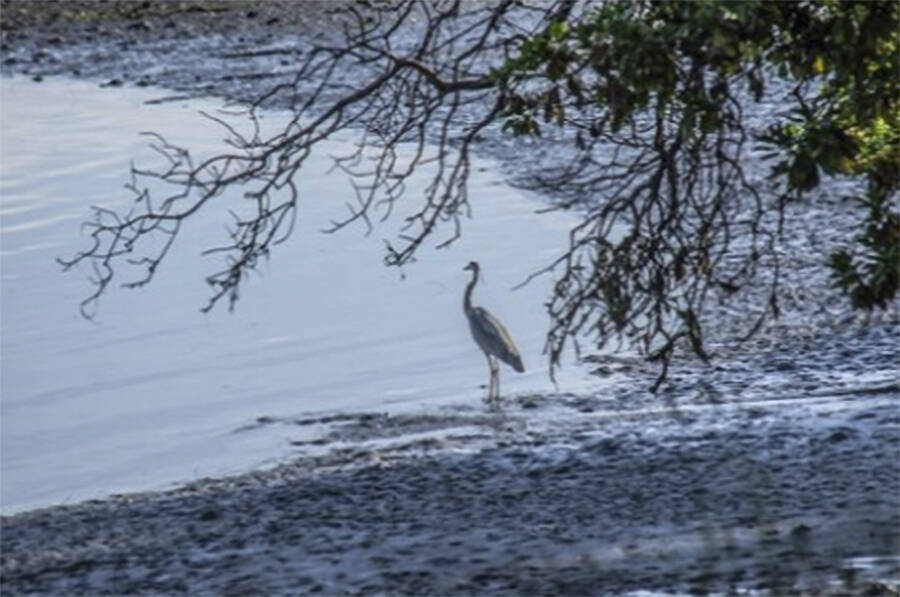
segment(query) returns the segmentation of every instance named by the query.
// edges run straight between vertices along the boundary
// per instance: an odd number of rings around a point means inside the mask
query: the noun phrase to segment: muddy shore
[[[497,414],[474,402],[426,415],[388,416],[378,412],[348,413],[326,419],[259,420],[257,425],[323,426],[321,438],[296,445],[296,459],[272,469],[223,479],[204,479],[172,491],[124,495],[0,517],[0,584],[4,595],[137,594],[621,594],[628,591],[695,592],[759,591],[764,594],[896,594],[900,589],[900,390],[898,379],[900,323],[895,312],[862,324],[848,317],[828,328],[784,326],[708,365],[681,361],[661,395],[646,392],[656,371],[643,363],[608,357],[594,361],[598,375],[621,380],[603,396],[543,395],[512,397]],[[210,95],[241,99],[290,74],[294,36],[329,35],[339,17],[337,2],[245,2],[4,2],[0,6],[0,71],[4,74],[87,77],[107,86],[154,85],[171,91],[171,98]]]
[[[807,350],[788,346],[796,367],[785,367],[784,352],[759,353],[753,361],[722,362],[716,371],[682,368],[682,390],[668,395],[668,405],[627,383],[605,396],[548,395],[516,396],[497,414],[472,403],[430,415],[388,416],[376,412],[293,420],[261,419],[257,425],[327,426],[320,439],[296,443],[298,458],[271,470],[221,479],[204,479],[172,491],[124,495],[3,517],[0,570],[4,594],[615,594],[641,590],[680,593],[758,591],[762,594],[894,594],[900,563],[897,558],[900,501],[898,385],[890,377],[895,357],[896,324],[881,324],[812,342]],[[875,376],[863,386],[851,379],[842,384],[830,368],[852,351]],[[708,380],[718,375],[747,385],[725,396],[710,394]],[[743,369],[774,372],[763,385],[740,373]],[[612,368],[631,367],[640,380],[640,365],[612,359],[599,365]]]
[[[101,0],[45,1],[3,0],[0,15],[0,72],[26,75],[37,81],[48,76],[71,76],[96,80],[102,87],[155,86],[174,91],[167,99],[212,96],[236,100],[253,100],[270,85],[290,79],[294,60],[303,50],[297,46],[297,39],[322,40],[338,33],[344,0],[305,0],[301,3],[282,0],[219,1],[211,0],[117,2]]]

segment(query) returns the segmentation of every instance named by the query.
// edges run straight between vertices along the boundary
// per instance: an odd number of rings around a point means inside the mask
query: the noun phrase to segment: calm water
[[[550,390],[541,350],[547,320],[542,307],[551,281],[545,278],[513,293],[510,288],[551,259],[563,244],[570,221],[564,214],[534,215],[540,203],[503,184],[491,162],[477,164],[470,191],[475,219],[466,223],[464,238],[445,251],[424,250],[418,263],[405,269],[406,279],[381,265],[383,240],[396,232],[397,219],[365,236],[362,227],[327,236],[318,231],[344,212],[344,201],[353,192],[345,178],[323,174],[331,164],[324,155],[347,149],[338,139],[308,162],[302,184],[303,198],[295,234],[245,287],[234,315],[221,308],[206,316],[198,312],[209,294],[202,277],[220,266],[215,257],[202,257],[199,252],[224,240],[227,214],[211,211],[192,223],[153,284],[139,291],[114,289],[103,299],[97,321],[82,320],[76,306],[89,290],[85,271],[62,274],[53,258],[72,254],[87,242],[78,230],[91,205],[124,206],[130,197],[123,187],[131,160],[142,165],[153,156],[137,133],[153,129],[202,152],[216,149],[224,134],[197,114],[219,108],[218,102],[144,104],[167,93],[159,90],[103,89],[92,83],[55,80],[38,83],[16,78],[0,80],[0,351],[0,409],[2,432],[0,503],[3,513],[130,490],[164,487],[180,481],[272,464],[294,453],[288,442],[302,431],[283,424],[236,432],[261,416],[280,418],[315,412],[433,410],[450,404],[480,408],[488,368],[472,341],[460,306],[468,274],[461,269],[471,259],[480,259],[488,282],[475,291],[477,300],[501,317],[516,339],[528,370],[523,376],[504,368],[501,384],[505,393]],[[580,371],[571,367],[561,380],[561,389],[576,389],[590,383]],[[415,200],[420,189],[410,187],[408,197]]]

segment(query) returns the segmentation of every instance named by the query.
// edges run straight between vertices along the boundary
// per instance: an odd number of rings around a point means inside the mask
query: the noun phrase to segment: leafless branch
[[[81,305],[86,317],[124,266],[138,273],[122,285],[133,288],[150,282],[180,234],[183,222],[221,197],[232,218],[227,240],[204,253],[224,261],[206,280],[213,290],[204,312],[226,297],[233,309],[243,277],[292,233],[300,196],[296,182],[315,146],[341,132],[357,136],[355,150],[333,157],[334,168],[349,176],[355,193],[344,202],[348,213],[328,226],[328,232],[389,217],[406,196],[412,174],[426,170],[430,177],[418,201],[407,204],[401,234],[386,242],[386,264],[399,267],[413,259],[424,241],[437,233],[440,248],[457,240],[470,209],[467,187],[472,153],[480,133],[504,118],[509,94],[540,92],[540,77],[520,80],[521,89],[499,88],[494,73],[525,39],[554,21],[576,18],[586,5],[575,0],[478,2],[405,0],[372,9],[352,5],[346,10],[341,41],[310,46],[301,54],[294,79],[274,86],[245,108],[250,132],[217,115],[206,114],[228,134],[228,151],[197,161],[189,151],[152,132],[147,135],[165,165],[157,169],[131,168],[134,201],[124,214],[98,207],[87,226],[89,247],[60,263],[67,269],[81,263],[92,264],[94,290]],[[746,335],[753,334],[767,317],[778,314],[779,257],[777,242],[782,207],[760,192],[743,167],[749,135],[741,102],[735,95],[742,72],[719,84],[723,94],[722,125],[709,132],[687,125],[678,109],[648,109],[616,127],[610,126],[610,106],[569,93],[563,125],[567,159],[534,173],[526,182],[555,196],[557,209],[582,209],[584,218],[570,230],[568,246],[541,273],[558,275],[548,308],[550,323],[546,346],[553,372],[569,342],[579,351],[579,338],[590,337],[597,348],[626,343],[661,364],[660,384],[678,345],[685,344],[701,359],[708,358],[703,319],[708,306],[764,287],[767,297],[747,320]],[[294,115],[278,133],[263,137],[258,111],[277,98],[288,98]],[[704,75],[690,64],[671,65],[685,82]],[[570,72],[589,77],[589,55]]]

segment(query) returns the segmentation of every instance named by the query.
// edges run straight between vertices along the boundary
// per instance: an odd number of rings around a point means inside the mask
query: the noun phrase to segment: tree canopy
[[[254,204],[253,214],[235,217],[228,242],[210,251],[224,254],[226,267],[207,278],[213,291],[207,310],[225,296],[233,307],[242,278],[288,234],[299,203],[295,180],[312,148],[339,129],[359,134],[359,151],[335,161],[354,181],[356,197],[347,218],[333,227],[388,216],[397,200],[418,201],[402,235],[387,245],[386,264],[400,267],[414,257],[426,238],[439,233],[445,245],[461,235],[469,204],[466,188],[471,155],[484,134],[518,135],[569,146],[564,162],[534,175],[534,185],[563,198],[559,206],[580,208],[583,217],[546,271],[557,277],[546,344],[552,372],[568,343],[588,338],[594,347],[625,340],[662,365],[657,386],[680,347],[707,360],[704,314],[710,305],[750,293],[760,305],[741,333],[746,338],[779,313],[779,239],[790,226],[785,209],[794,202],[811,199],[833,179],[851,180],[860,215],[856,237],[821,262],[856,309],[885,308],[896,295],[900,276],[900,105],[900,5],[896,2],[637,1],[480,2],[407,0],[348,5],[339,40],[309,45],[294,80],[265,91],[249,108],[250,117],[276,98],[294,109],[294,119],[276,136],[245,135],[228,126],[234,151],[196,162],[189,151],[156,137],[156,148],[169,159],[165,170],[133,170],[134,205],[126,214],[97,209],[90,224],[92,245],[62,264],[92,263],[96,288],[82,306],[86,314],[122,267],[138,268],[138,276],[124,285],[137,287],[151,280],[185,221],[213,198],[235,187]],[[404,198],[404,184],[414,172],[425,169],[432,178],[422,197]],[[412,156],[397,156],[399,143],[414,147]],[[151,199],[150,184],[172,190]]]

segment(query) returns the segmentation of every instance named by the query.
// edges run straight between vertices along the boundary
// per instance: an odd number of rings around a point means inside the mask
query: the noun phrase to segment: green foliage
[[[786,89],[793,101],[781,112],[769,115],[770,122],[756,140],[767,152],[771,180],[781,186],[780,210],[790,201],[815,192],[828,177],[850,177],[862,182],[860,231],[852,248],[835,254],[828,260],[837,286],[847,293],[856,308],[885,307],[897,292],[900,267],[900,218],[897,201],[900,164],[900,3],[895,1],[847,2],[691,1],[634,2],[624,0],[607,2],[571,22],[552,21],[493,73],[501,93],[506,128],[517,134],[540,135],[538,121],[561,126],[591,118],[586,130],[592,138],[612,134],[644,122],[677,122],[676,133],[657,125],[657,147],[661,155],[674,145],[680,149],[730,131],[744,134],[743,110],[734,103],[761,100],[771,88]],[[683,319],[697,354],[703,354],[693,311]],[[684,259],[680,253],[666,274],[677,281],[685,274]],[[731,282],[714,280],[715,272],[709,267],[701,273],[720,286]],[[575,142],[582,148],[585,142],[579,132]]]
[[[896,293],[900,279],[900,216],[894,211],[890,211],[884,202],[871,197],[866,200],[868,211],[866,222],[862,231],[857,238],[858,245],[864,249],[861,256],[855,258],[848,250],[841,250],[831,255],[829,264],[832,270],[832,277],[837,287],[847,292],[854,307],[862,309],[870,309],[874,307],[886,308]]]
[[[503,90],[508,122],[543,112],[545,122],[562,122],[568,97],[577,106],[589,100],[607,109],[614,129],[649,108],[661,113],[675,108],[683,113],[684,134],[699,127],[709,131],[722,124],[726,76],[738,74],[745,80],[754,98],[760,100],[772,73],[796,82],[800,105],[786,117],[789,122],[774,122],[765,138],[792,155],[788,165],[778,164],[776,174],[789,174],[790,190],[809,190],[819,183],[813,168],[821,168],[826,174],[867,174],[872,170],[891,167],[886,186],[897,183],[900,64],[898,34],[900,7],[897,2],[768,2],[764,0],[746,0],[738,2],[610,2],[574,25],[552,21],[543,32],[523,42],[518,53],[493,74]]]

